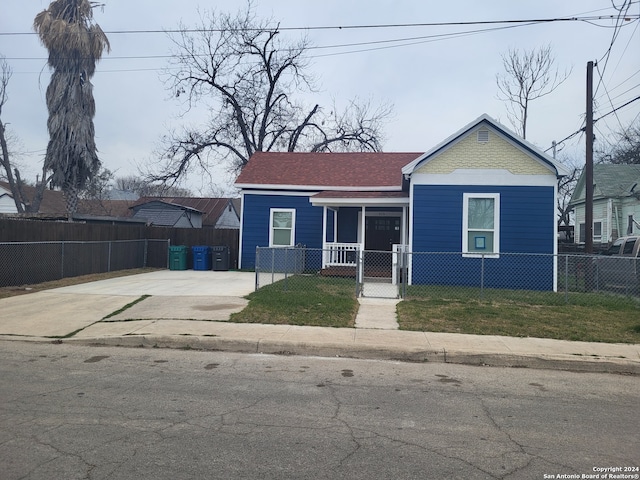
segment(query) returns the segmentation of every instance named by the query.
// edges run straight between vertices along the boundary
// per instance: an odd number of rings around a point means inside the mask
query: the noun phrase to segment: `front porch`
[[[323,252],[321,270],[321,275],[328,276],[355,278],[359,285],[392,286],[398,285],[400,258],[409,237],[409,199],[407,191],[372,191],[348,192],[325,191],[310,198],[312,205],[323,208],[322,225]]]
[[[403,253],[408,250],[408,245],[392,244],[392,251],[368,251],[363,249],[361,244],[328,243],[323,251],[323,266],[319,275],[331,277],[354,278],[361,284],[369,283],[397,285],[402,279],[404,263]]]

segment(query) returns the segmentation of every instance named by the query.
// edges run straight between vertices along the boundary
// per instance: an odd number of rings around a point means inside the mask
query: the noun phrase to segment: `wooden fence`
[[[98,263],[104,262],[103,258],[113,259],[114,263],[106,267],[112,270],[118,269],[118,260],[130,265],[126,257],[131,256],[140,257],[139,248],[144,250],[144,262],[146,266],[162,268],[167,268],[168,245],[183,245],[189,247],[187,266],[191,268],[191,246],[226,246],[230,252],[229,266],[232,270],[238,266],[238,253],[239,231],[228,229],[198,229],[151,227],[139,225],[120,225],[77,223],[7,219],[0,219],[0,243],[30,243],[21,246],[18,254],[0,255],[0,266],[7,274],[9,270],[34,273],[29,275],[29,279],[37,272],[44,269],[48,260],[54,261],[52,257],[65,256],[64,260],[54,263],[65,266],[67,272],[62,276],[71,276],[108,270]],[[38,244],[48,242],[65,242],[64,248],[53,248]],[[107,254],[97,253],[106,248],[110,250]],[[83,242],[104,242],[104,244],[92,243],[83,244]],[[72,268],[68,265],[73,257]],[[124,242],[137,240],[141,242]],[[19,246],[15,244],[12,251]]]

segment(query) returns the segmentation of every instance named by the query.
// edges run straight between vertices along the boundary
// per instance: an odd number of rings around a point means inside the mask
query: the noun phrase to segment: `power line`
[[[607,113],[593,120],[594,124],[606,117],[631,104],[639,100],[640,100],[640,96],[638,96],[633,99],[621,105]],[[560,141],[556,142],[556,146],[561,144],[568,140],[585,131],[586,127],[583,127],[569,135]],[[547,152],[553,148],[553,146],[543,151]]]
[[[605,53],[596,64],[596,65],[604,60],[604,66],[601,73],[598,68],[600,75],[600,79],[594,91],[594,98],[597,93],[601,84],[604,80],[604,74],[607,68],[613,47],[621,31],[623,23],[629,18],[626,15],[632,4],[629,0],[624,0],[623,5],[619,8],[614,5],[614,7],[618,12],[615,27],[609,47]]]
[[[640,100],[640,96],[638,96],[633,99],[621,105],[596,119],[594,119],[594,123],[610,115],[615,113],[621,109],[639,100]]]
[[[605,84],[601,83],[603,86],[607,98],[612,107],[613,107],[613,102],[608,90]],[[620,119],[616,112],[616,110],[613,110],[614,113],[619,125],[621,129],[625,129],[624,128]],[[598,65],[596,63],[596,67],[599,74],[602,82],[603,77]]]
[[[435,22],[413,23],[383,24],[343,25],[305,26],[285,27],[279,26],[271,28],[245,28],[240,30],[247,32],[264,31],[302,31],[335,30],[381,29],[456,26],[490,25],[505,24],[547,23],[562,22],[588,22],[620,19],[620,13],[616,15],[579,16],[547,18],[502,20],[451,22]],[[194,29],[177,29],[119,30],[105,31],[105,34],[113,35],[124,34],[148,34],[193,33],[223,32],[227,29],[217,28],[198,28]],[[24,36],[37,35],[37,32],[0,32],[0,36]],[[624,17],[632,20],[639,19],[640,15],[633,15]]]
[[[462,31],[441,34],[391,39],[330,45],[324,45],[316,46],[310,45],[304,48],[309,51],[318,50],[324,50],[365,46],[378,45],[385,45],[393,43],[400,43],[400,45],[391,45],[377,49],[392,48],[434,41],[445,40],[451,38],[458,38],[464,36],[492,32],[524,26],[534,25],[532,24],[520,24],[514,25]],[[162,59],[173,58],[177,55],[155,55],[133,56],[115,56],[107,55],[100,60],[143,59]],[[48,57],[7,57],[6,60],[19,61],[26,61],[33,60],[46,61]],[[310,56],[313,58],[325,56],[367,51],[372,50],[358,50],[351,52],[341,52],[324,55]],[[197,57],[208,57],[208,55],[194,55]]]

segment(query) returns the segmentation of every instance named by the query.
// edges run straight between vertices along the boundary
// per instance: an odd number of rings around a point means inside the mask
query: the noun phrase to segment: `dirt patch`
[[[210,305],[195,305],[190,308],[199,311],[214,311],[234,309],[238,308],[243,307],[243,305],[233,304],[214,304]]]

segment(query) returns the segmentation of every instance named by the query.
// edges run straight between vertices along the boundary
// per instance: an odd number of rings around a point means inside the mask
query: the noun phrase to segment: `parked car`
[[[614,242],[607,250],[603,251],[601,255],[608,258],[598,258],[597,265],[597,269],[598,281],[601,287],[609,286],[614,287],[619,287],[627,289],[632,288],[640,288],[640,236],[626,236],[616,239]]]

